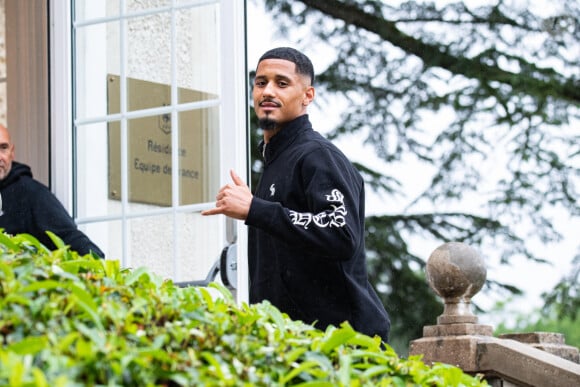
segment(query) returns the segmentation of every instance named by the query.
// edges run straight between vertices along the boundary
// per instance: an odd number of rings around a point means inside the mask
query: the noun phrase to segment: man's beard
[[[11,167],[11,165],[6,165],[8,166],[0,166],[0,181],[4,180],[8,175],[10,171]]]
[[[278,126],[278,123],[274,120],[268,117],[264,117],[264,118],[259,119],[259,126],[261,129],[266,131],[273,130]]]

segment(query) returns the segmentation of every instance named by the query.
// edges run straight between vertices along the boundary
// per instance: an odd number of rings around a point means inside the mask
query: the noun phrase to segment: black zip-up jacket
[[[72,250],[84,255],[91,251],[103,258],[103,252],[83,233],[77,227],[74,221],[60,202],[47,187],[38,181],[34,180],[29,166],[16,162],[12,162],[12,167],[6,178],[0,181],[1,208],[0,227],[7,233],[13,235],[24,233],[30,234],[39,240],[44,245],[50,249],[56,248],[45,231],[51,231],[62,239]]]
[[[390,326],[388,314],[368,281],[365,257],[364,230],[364,181],[345,155],[329,141],[313,130],[307,114],[289,123],[266,144],[259,144],[266,163],[245,223],[249,226],[249,251],[250,303],[267,300],[294,319],[315,324],[316,328],[324,329],[330,324],[337,326],[346,320],[358,331],[371,336],[378,335],[387,343]]]

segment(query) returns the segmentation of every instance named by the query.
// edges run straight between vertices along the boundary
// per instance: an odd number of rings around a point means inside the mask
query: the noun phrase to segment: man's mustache
[[[280,105],[282,104],[273,99],[265,99],[259,102],[259,106],[263,106],[264,103],[270,103],[276,105],[278,107],[282,106]]]

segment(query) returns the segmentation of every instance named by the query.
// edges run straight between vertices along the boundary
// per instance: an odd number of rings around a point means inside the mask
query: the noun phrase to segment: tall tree
[[[389,212],[388,200],[406,194],[407,178],[424,179],[424,187],[401,213],[380,213],[367,218],[367,248],[372,279],[393,319],[393,339],[402,352],[410,339],[421,337],[423,325],[433,324],[441,309],[425,282],[423,272],[425,257],[418,257],[410,243],[423,236],[440,242],[461,241],[479,249],[485,256],[506,264],[519,255],[537,261],[548,261],[546,257],[538,256],[530,246],[535,240],[544,243],[556,241],[562,237],[553,217],[554,210],[573,218],[579,216],[580,136],[580,11],[578,2],[562,2],[559,13],[546,18],[510,1],[482,1],[483,5],[472,7],[461,2],[453,3],[411,1],[398,3],[361,0],[254,0],[262,2],[282,34],[290,34],[310,57],[316,57],[317,52],[329,53],[328,66],[317,75],[316,86],[323,99],[331,95],[343,106],[339,123],[328,137],[356,136],[364,146],[371,147],[384,163],[380,169],[359,160],[357,164],[369,187],[382,194]],[[499,283],[490,278],[485,286],[495,291],[520,292],[517,288]],[[401,175],[397,172],[405,165],[416,165],[417,173]]]

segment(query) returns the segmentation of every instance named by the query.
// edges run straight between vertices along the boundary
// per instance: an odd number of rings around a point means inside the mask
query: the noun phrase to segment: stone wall
[[[6,50],[5,27],[5,0],[0,0],[0,123],[6,126],[6,112],[7,108],[6,103]]]

